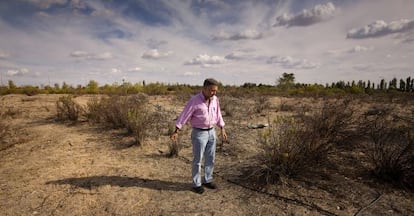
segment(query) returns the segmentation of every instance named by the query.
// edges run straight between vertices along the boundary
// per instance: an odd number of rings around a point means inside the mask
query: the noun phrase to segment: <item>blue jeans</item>
[[[202,130],[195,128],[193,128],[191,136],[192,144],[193,155],[192,170],[192,178],[194,187],[198,187],[202,185],[201,176],[201,163],[204,155],[205,159],[205,163],[204,166],[205,168],[204,175],[205,173],[204,180],[205,183],[209,183],[213,181],[213,174],[215,157],[216,141],[215,129],[213,128],[210,130]]]

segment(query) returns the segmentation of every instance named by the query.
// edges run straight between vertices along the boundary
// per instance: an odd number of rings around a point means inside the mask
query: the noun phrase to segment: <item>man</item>
[[[175,131],[170,137],[174,142],[178,137],[178,132],[189,120],[192,127],[192,131],[191,135],[193,155],[192,172],[193,190],[197,193],[202,194],[204,191],[203,186],[211,189],[215,189],[218,187],[213,182],[213,173],[215,157],[216,142],[215,125],[221,129],[222,142],[227,142],[227,136],[224,127],[225,124],[222,117],[218,99],[216,95],[219,83],[215,79],[209,78],[204,81],[203,88],[201,92],[190,99],[187,103],[176,122],[176,127]],[[205,159],[204,181],[201,180],[201,163],[204,155]]]

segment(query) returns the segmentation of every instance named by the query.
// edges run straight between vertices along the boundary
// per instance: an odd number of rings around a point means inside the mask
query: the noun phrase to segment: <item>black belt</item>
[[[213,127],[211,128],[194,128],[202,131],[208,131],[212,129],[213,129]]]

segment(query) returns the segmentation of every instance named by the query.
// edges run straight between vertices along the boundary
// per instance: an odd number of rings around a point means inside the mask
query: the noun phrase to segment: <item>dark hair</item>
[[[203,86],[205,87],[214,85],[217,86],[219,85],[219,82],[216,80],[212,78],[207,78],[209,79],[205,79],[204,82]]]

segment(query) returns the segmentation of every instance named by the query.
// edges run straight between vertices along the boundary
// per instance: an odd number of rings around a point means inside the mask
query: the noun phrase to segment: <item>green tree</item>
[[[407,77],[406,80],[406,91],[409,92],[410,92],[410,91],[413,87],[411,85],[411,77]]]
[[[8,83],[9,89],[12,90],[16,89],[18,87],[14,84],[13,80],[9,80]]]
[[[62,83],[62,88],[63,92],[67,93],[68,90],[70,86],[65,82]]]
[[[281,77],[277,80],[277,87],[283,90],[285,90],[289,89],[293,87],[295,82],[295,77],[293,73],[283,73]]]
[[[86,89],[87,93],[94,94],[98,93],[99,87],[99,85],[97,81],[91,80],[90,80],[86,87]]]
[[[385,90],[386,88],[386,84],[384,79],[381,79],[379,87],[380,90]]]
[[[398,79],[394,78],[389,82],[389,89],[397,89],[397,80]]]
[[[406,88],[406,84],[404,80],[402,79],[400,79],[399,86],[400,91],[405,91]]]

